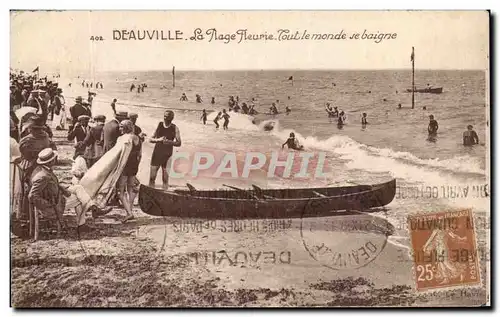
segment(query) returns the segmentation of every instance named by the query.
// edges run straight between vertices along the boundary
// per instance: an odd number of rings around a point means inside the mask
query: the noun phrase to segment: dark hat
[[[97,115],[94,117],[94,121],[104,121],[106,120],[106,116],[102,115]]]
[[[62,88],[57,88],[57,92],[62,92],[63,91]]]
[[[78,101],[76,102],[80,101],[80,102],[84,99],[80,96],[79,96],[77,97],[76,97],[75,101]]]
[[[33,128],[43,128],[45,124],[44,120],[43,119],[40,115],[32,115],[28,120],[28,127]]]
[[[128,118],[128,112],[120,111],[116,113],[115,117],[118,118],[124,119]]]
[[[130,118],[138,118],[138,114],[136,113],[131,113],[127,116]]]

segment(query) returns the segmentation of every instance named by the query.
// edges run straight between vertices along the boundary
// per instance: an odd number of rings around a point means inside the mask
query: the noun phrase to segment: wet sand
[[[125,224],[120,223],[126,212],[118,209],[90,224],[95,228],[91,232],[77,233],[74,213],[68,210],[64,217],[68,227],[59,238],[51,231],[42,229],[41,241],[33,242],[11,235],[12,285],[12,305],[16,307],[76,307],[237,306],[283,307],[294,306],[479,306],[485,302],[485,290],[474,289],[417,293],[414,289],[412,265],[406,249],[386,241],[386,233],[391,232],[391,225],[380,217],[354,216],[274,221],[268,220],[211,221],[154,217],[144,214],[137,205],[134,209],[135,220]],[[361,267],[352,260],[344,266],[325,257],[313,256],[312,249],[327,245],[333,251],[338,250],[347,251],[361,248],[370,242],[376,247],[374,252],[364,249],[371,261]],[[73,147],[66,139],[66,131],[53,131],[61,160],[55,169],[60,181],[69,183]],[[325,225],[340,221],[355,223],[361,217],[382,230],[331,230]]]

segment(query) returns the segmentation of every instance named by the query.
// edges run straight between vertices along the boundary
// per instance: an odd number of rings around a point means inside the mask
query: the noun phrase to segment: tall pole
[[[173,86],[175,89],[175,67],[174,65],[172,70],[173,82]]]
[[[415,104],[415,100],[414,96],[415,92],[414,73],[415,69],[415,62],[414,47],[412,47],[411,62],[412,60],[412,109],[414,109]]]

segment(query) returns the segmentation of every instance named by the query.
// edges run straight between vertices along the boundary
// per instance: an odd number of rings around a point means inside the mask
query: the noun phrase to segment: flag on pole
[[[172,75],[175,76],[175,66],[173,66],[172,71]]]
[[[39,70],[39,66],[38,66],[31,72],[38,72]]]
[[[412,47],[411,60],[412,61],[414,61],[415,56],[414,53],[414,47]]]

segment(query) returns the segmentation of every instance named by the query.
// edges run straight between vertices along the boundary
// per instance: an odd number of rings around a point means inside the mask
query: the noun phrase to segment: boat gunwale
[[[395,184],[395,179],[388,182],[374,185],[359,185],[362,186],[372,186],[371,189],[354,193],[345,194],[332,196],[318,197],[285,198],[266,198],[262,197],[261,199],[247,198],[216,197],[207,197],[191,195],[188,191],[184,194],[179,193],[174,191],[166,191],[158,189],[143,185],[143,186],[147,187],[152,190],[167,194],[173,196],[182,197],[192,199],[202,200],[217,201],[240,201],[263,202],[267,203],[270,202],[279,202],[288,201],[292,202],[311,201],[325,200],[338,198],[342,198],[359,195],[381,190],[388,186],[394,182]],[[351,188],[355,188],[357,186],[350,186]],[[311,188],[310,190],[318,189],[316,188]],[[236,190],[233,192],[237,192]]]

